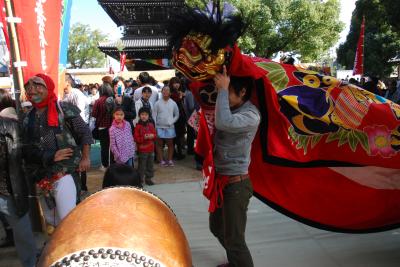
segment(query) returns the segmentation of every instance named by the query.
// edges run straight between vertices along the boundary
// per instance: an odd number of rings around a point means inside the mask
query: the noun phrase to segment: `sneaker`
[[[168,166],[173,167],[174,166],[174,162],[171,160],[169,161],[168,162]]]
[[[167,163],[167,162],[163,160],[160,162],[160,166],[164,167],[169,165]]]

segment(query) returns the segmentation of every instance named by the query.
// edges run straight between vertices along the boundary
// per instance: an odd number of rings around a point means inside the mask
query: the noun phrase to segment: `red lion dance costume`
[[[225,6],[222,14],[218,2],[208,6],[206,11],[188,8],[173,17],[169,28],[170,44],[173,48],[173,65],[192,82],[190,87],[200,104],[208,123],[201,117],[196,151],[204,157],[203,172],[208,180],[205,191],[211,199],[219,189],[217,181],[213,181],[212,146],[208,134],[212,134],[213,110],[217,94],[212,83],[213,76],[222,69],[222,65],[227,65],[228,75],[253,77],[254,83],[252,101],[260,110],[262,118],[258,133],[253,144],[249,171],[256,197],[275,209],[297,220],[312,226],[331,231],[355,233],[377,232],[400,227],[400,106],[386,99],[335,78],[289,65],[277,63],[266,59],[243,55],[235,43],[243,32],[244,26],[240,16],[232,13],[229,6]]]

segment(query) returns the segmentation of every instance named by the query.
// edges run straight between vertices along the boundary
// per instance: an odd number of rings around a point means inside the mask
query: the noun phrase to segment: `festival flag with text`
[[[27,62],[27,66],[23,68],[23,76],[25,81],[37,73],[43,73],[49,76],[57,83],[58,79],[59,58],[60,40],[61,12],[61,0],[44,1],[26,0],[13,0],[14,12],[14,16],[21,18],[21,23],[17,24],[17,35],[20,49],[21,61]]]

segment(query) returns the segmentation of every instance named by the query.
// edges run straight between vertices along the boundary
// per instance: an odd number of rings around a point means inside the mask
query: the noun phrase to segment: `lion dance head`
[[[214,106],[213,94],[210,85],[215,74],[221,71],[224,64],[228,68],[233,55],[233,47],[238,38],[243,34],[245,28],[245,24],[240,13],[232,6],[226,3],[221,7],[219,1],[213,1],[208,4],[205,10],[186,6],[183,11],[175,14],[170,19],[168,27],[169,37],[169,44],[172,50],[172,63],[174,67],[191,81],[191,88],[195,96],[202,106],[206,108]]]

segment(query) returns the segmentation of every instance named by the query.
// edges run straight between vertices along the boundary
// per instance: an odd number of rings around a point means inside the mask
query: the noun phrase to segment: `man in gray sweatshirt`
[[[229,263],[218,266],[241,267],[253,267],[253,261],[250,253],[245,241],[245,232],[247,217],[247,210],[249,202],[253,192],[252,185],[248,173],[248,169],[250,162],[250,154],[252,143],[257,131],[260,120],[260,114],[256,107],[249,101],[253,84],[252,78],[238,77],[228,77],[225,66],[224,65],[222,74],[217,74],[214,79],[215,85],[218,91],[215,113],[215,124],[216,130],[214,138],[214,160],[216,172],[216,179],[224,179],[227,183],[223,191],[222,207],[218,208],[210,214],[210,230],[214,234],[225,249]]]

